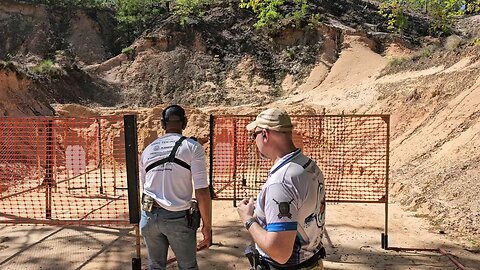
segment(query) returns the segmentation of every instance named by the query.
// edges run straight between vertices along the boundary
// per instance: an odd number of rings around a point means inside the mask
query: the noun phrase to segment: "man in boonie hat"
[[[303,154],[300,149],[295,148],[292,138],[293,126],[289,115],[284,109],[276,108],[271,108],[260,113],[253,122],[247,125],[247,130],[251,132],[251,136],[262,156],[275,161],[262,188],[255,203],[254,198],[246,198],[240,202],[237,210],[242,221],[255,243],[255,247],[247,248],[246,254],[253,269],[323,269],[322,258],[326,255],[322,243],[323,232],[325,221],[325,194],[323,174],[315,162]]]
[[[259,114],[253,122],[247,125],[247,131],[253,131],[257,127],[276,131],[283,132],[291,132],[293,129],[293,127],[290,116],[288,114],[284,109],[272,108],[264,111]]]

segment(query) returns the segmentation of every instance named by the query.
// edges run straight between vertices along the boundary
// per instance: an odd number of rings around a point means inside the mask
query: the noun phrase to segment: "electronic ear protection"
[[[162,126],[164,129],[169,120],[170,116],[175,115],[179,117],[182,122],[182,129],[185,129],[187,122],[185,111],[181,106],[177,105],[171,105],[167,107],[162,111],[162,116],[161,120]]]

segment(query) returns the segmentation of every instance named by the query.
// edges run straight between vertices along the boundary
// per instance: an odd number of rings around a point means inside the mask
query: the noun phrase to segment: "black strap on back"
[[[313,160],[309,159],[306,164],[305,163],[302,167],[305,169],[309,166],[312,161]]]
[[[175,157],[177,150],[186,138],[185,136],[182,136],[175,144],[173,148],[168,157],[157,161],[151,164],[146,167],[146,172],[147,172],[160,165],[164,164],[168,162],[173,162],[189,170],[191,170],[191,169],[190,165],[183,161]]]

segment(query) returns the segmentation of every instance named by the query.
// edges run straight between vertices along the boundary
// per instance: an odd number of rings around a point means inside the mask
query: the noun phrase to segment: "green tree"
[[[121,35],[125,36],[127,42],[131,42],[147,28],[160,15],[168,12],[168,8],[169,0],[116,0],[114,1],[109,1],[108,5],[112,6],[116,12],[116,16],[118,23],[118,30]]]
[[[178,16],[180,19],[180,24],[183,25],[188,24],[192,16],[203,16],[205,11],[214,1],[212,0],[177,0],[173,8],[173,14]]]
[[[269,26],[283,17],[283,16],[279,11],[279,7],[283,5],[286,2],[283,0],[240,0],[240,7],[242,8],[251,9],[258,14],[257,17],[258,19],[254,26],[257,28],[261,28]]]
[[[406,14],[408,12],[421,12],[427,14],[432,19],[431,30],[433,32],[442,32],[447,33],[449,32],[454,20],[457,16],[465,14],[466,12],[471,13],[480,12],[480,0],[408,0],[380,0],[379,13],[387,19],[389,30],[401,32],[408,26],[408,22]]]
[[[292,11],[286,14],[286,19],[292,21],[293,26],[296,27],[300,27],[304,21],[308,18],[308,10],[309,6],[307,0],[295,0],[294,3],[295,3],[294,8]]]
[[[403,32],[403,30],[407,28],[408,24],[408,20],[406,19],[405,12],[407,2],[400,0],[389,0],[387,1],[380,1],[382,2],[379,6],[379,14],[387,19],[387,29],[393,32],[394,31]]]
[[[254,26],[258,29],[275,26],[281,21],[284,21],[286,24],[290,24],[295,27],[301,27],[306,24],[312,25],[312,26],[317,24],[320,18],[319,14],[312,13],[309,9],[320,4],[318,0],[240,0],[240,8],[250,9],[257,14],[257,20]]]
[[[479,13],[480,11],[480,0],[467,0],[465,8],[467,13]]]

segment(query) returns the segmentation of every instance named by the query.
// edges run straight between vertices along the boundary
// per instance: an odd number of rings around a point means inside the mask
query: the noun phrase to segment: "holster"
[[[144,194],[142,196],[142,210],[146,211],[147,212],[152,212],[153,207],[155,202],[153,198],[151,196]]]
[[[261,264],[261,260],[260,255],[257,249],[253,246],[247,246],[244,253],[247,258],[249,262],[251,267],[250,270],[265,270],[264,266]]]
[[[199,208],[198,203],[196,200],[192,200],[191,203],[190,210],[189,208],[186,212],[187,226],[192,229],[196,230],[200,227],[201,217],[200,211]]]

